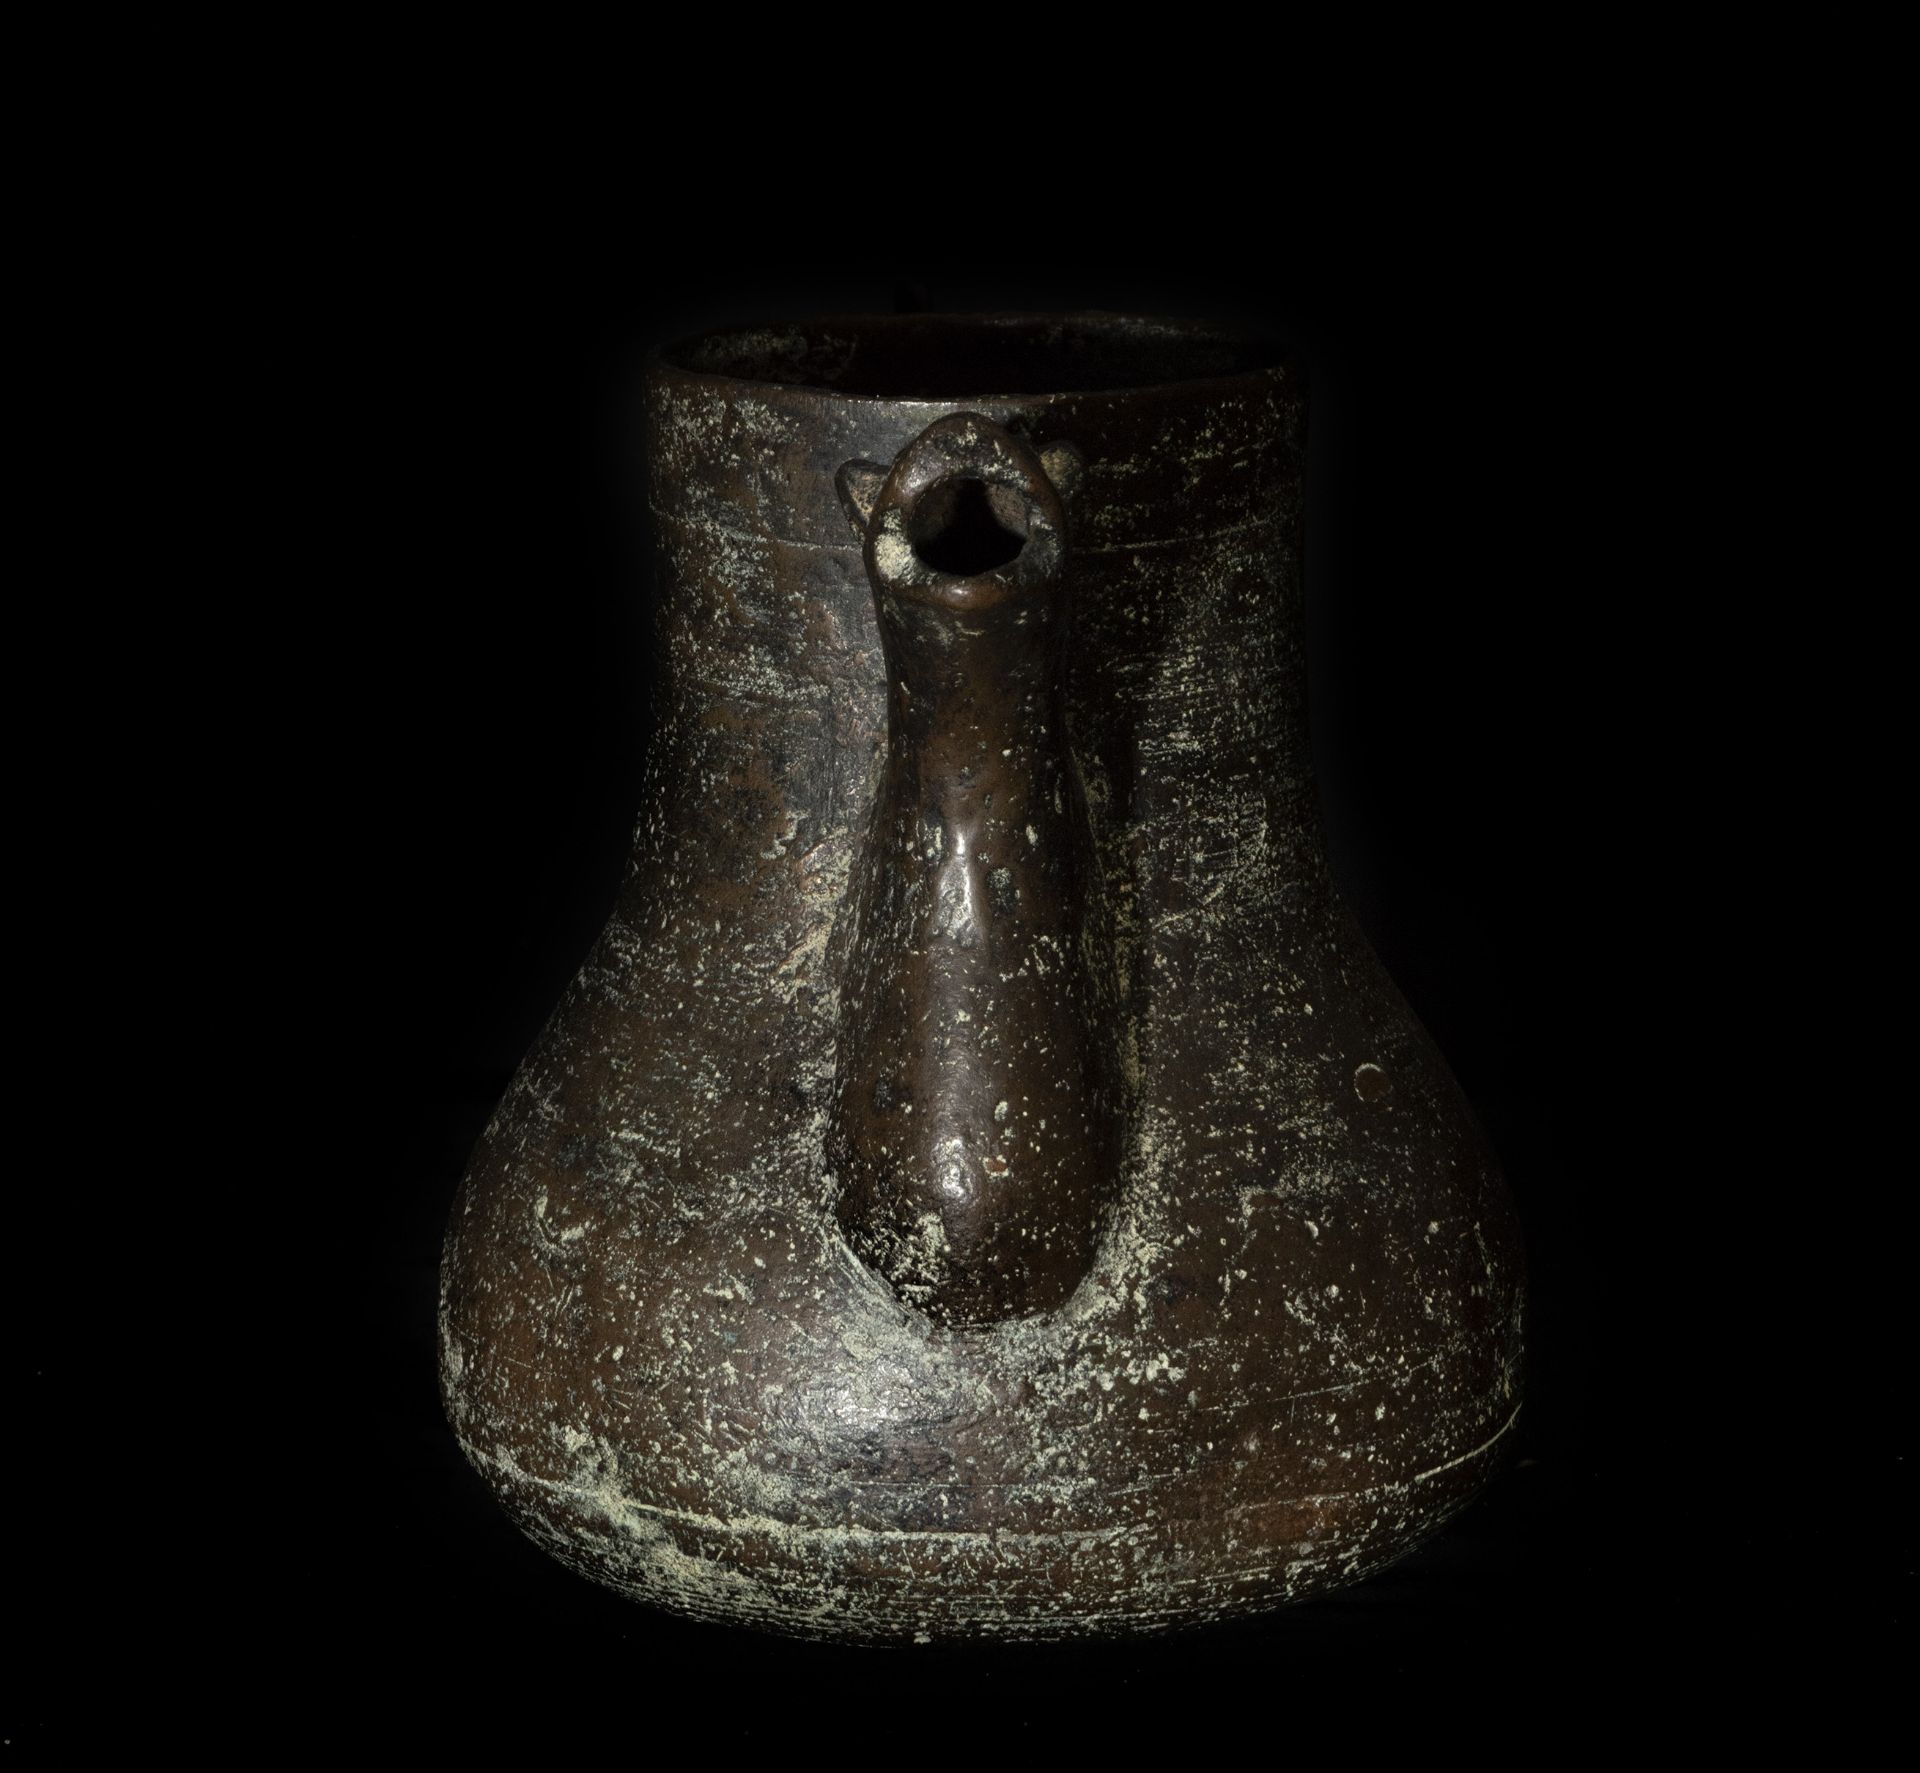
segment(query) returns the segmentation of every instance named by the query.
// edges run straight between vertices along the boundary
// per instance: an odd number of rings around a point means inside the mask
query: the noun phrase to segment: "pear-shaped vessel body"
[[[1523,1263],[1507,1192],[1453,1080],[1338,898],[1324,858],[1306,731],[1300,569],[1304,402],[1294,369],[1259,341],[1180,324],[1091,317],[856,320],[700,338],[660,354],[648,379],[661,710],[631,865],[612,917],[483,1135],[452,1215],[442,1271],[441,1388],[460,1443],[519,1525],[572,1567],[637,1599],[688,1614],[813,1636],[875,1640],[1118,1635],[1254,1612],[1358,1578],[1414,1546],[1479,1491],[1519,1414]]]

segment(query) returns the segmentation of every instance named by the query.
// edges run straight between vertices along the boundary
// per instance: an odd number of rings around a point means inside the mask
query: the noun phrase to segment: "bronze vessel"
[[[1188,324],[1090,315],[861,318],[705,336],[657,353],[647,387],[661,721],[619,905],[484,1132],[452,1214],[441,1275],[441,1390],[464,1451],[523,1529],[570,1566],[641,1601],[696,1616],[851,1640],[1032,1639],[1152,1631],[1257,1611],[1358,1578],[1406,1552],[1476,1495],[1519,1415],[1523,1264],[1507,1190],[1448,1071],[1341,903],[1324,856],[1307,736],[1300,624],[1304,391],[1287,357],[1256,337]]]

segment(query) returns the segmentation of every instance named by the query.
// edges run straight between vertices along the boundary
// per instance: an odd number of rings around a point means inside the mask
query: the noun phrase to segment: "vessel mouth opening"
[[[658,355],[667,365],[698,374],[860,398],[961,402],[969,399],[1121,391],[1239,376],[1277,367],[1287,359],[1283,347],[1270,337],[1186,321],[1091,314],[1062,316],[990,315],[865,316],[712,332],[665,347]]]
[[[920,562],[936,573],[967,578],[982,576],[1011,564],[1022,553],[1030,534],[1027,498],[1015,488],[987,483],[975,477],[956,475],[938,481],[917,498],[904,520],[907,538]]]

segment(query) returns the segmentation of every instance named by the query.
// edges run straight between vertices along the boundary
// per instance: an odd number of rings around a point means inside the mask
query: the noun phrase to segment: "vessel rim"
[[[1299,356],[1272,330],[1221,321],[1092,309],[1050,311],[1006,310],[878,314],[838,313],[709,327],[656,344],[645,354],[649,379],[810,397],[823,402],[879,407],[963,407],[970,403],[1027,406],[1086,399],[1117,400],[1201,391],[1210,394],[1288,383],[1303,392],[1305,378]],[[906,330],[931,324],[993,331],[1024,327],[1078,327],[1107,338],[1153,338],[1224,345],[1264,354],[1265,361],[1213,374],[1179,375],[1102,387],[998,392],[984,389],[948,394],[896,394],[849,391],[809,380],[782,380],[693,366],[676,357],[698,346],[732,338],[841,329]]]

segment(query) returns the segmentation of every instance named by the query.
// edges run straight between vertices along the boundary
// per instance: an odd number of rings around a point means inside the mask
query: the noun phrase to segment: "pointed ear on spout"
[[[887,476],[887,468],[863,460],[851,460],[842,465],[835,477],[836,488],[850,523],[862,541],[866,539],[876,501]]]
[[[1045,446],[1038,451],[1044,470],[1064,503],[1072,503],[1084,473],[1085,459],[1080,449],[1070,442],[1060,441]]]

